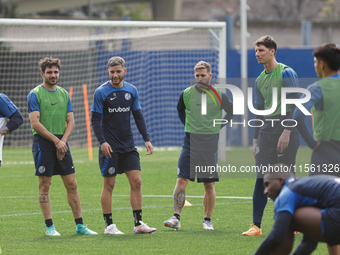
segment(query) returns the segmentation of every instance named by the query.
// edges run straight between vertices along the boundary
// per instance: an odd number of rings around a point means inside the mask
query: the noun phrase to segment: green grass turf
[[[252,195],[255,179],[255,174],[249,174],[244,178],[235,178],[231,175],[221,179],[216,185],[216,204],[213,216],[214,231],[207,231],[202,228],[203,212],[202,198],[204,191],[202,184],[189,183],[186,191],[187,199],[193,206],[183,208],[181,218],[182,228],[178,231],[164,228],[162,222],[173,215],[172,202],[172,194],[176,180],[177,162],[180,150],[176,148],[172,150],[156,150],[152,156],[145,156],[145,150],[140,150],[142,168],[143,210],[143,221],[150,226],[157,228],[157,232],[151,235],[133,235],[133,217],[129,199],[129,186],[125,175],[119,175],[116,180],[113,199],[113,218],[118,227],[125,235],[110,236],[103,234],[105,226],[101,210],[100,199],[102,180],[97,161],[97,150],[94,151],[94,157],[92,161],[88,160],[87,150],[83,148],[71,148],[76,168],[76,176],[81,200],[84,222],[91,229],[98,232],[99,236],[81,236],[75,235],[75,225],[71,211],[66,199],[66,192],[59,176],[53,177],[50,193],[53,221],[61,237],[46,237],[45,232],[45,225],[38,201],[38,178],[34,176],[34,167],[30,148],[4,148],[3,163],[0,169],[0,246],[4,255],[11,254],[152,254],[252,254],[269,233],[273,223],[273,202],[269,200],[265,211],[262,225],[263,235],[250,237],[242,236],[242,232],[247,230],[252,220]],[[235,147],[227,151],[227,163],[239,169],[241,166],[254,165],[251,149]],[[297,165],[303,165],[309,162],[311,151],[305,147],[300,147],[297,158]],[[319,244],[317,251],[312,254],[328,254],[325,244]],[[295,245],[301,240],[302,235],[297,235]],[[247,199],[235,198],[221,198],[226,196],[243,197]],[[307,175],[298,171],[297,176]]]

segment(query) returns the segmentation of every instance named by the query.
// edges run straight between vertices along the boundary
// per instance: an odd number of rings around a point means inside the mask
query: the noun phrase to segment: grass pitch
[[[59,176],[53,177],[50,195],[53,221],[61,237],[46,237],[45,232],[45,225],[38,201],[38,179],[34,174],[34,167],[30,148],[4,148],[3,163],[0,169],[0,245],[3,255],[22,254],[184,254],[252,254],[269,233],[273,223],[273,202],[269,200],[265,211],[262,225],[263,235],[250,237],[242,236],[242,232],[247,230],[252,221],[252,195],[255,179],[255,174],[250,174],[243,178],[221,178],[219,183],[216,183],[216,204],[212,220],[215,230],[211,231],[202,229],[203,212],[202,197],[204,193],[203,185],[190,182],[186,190],[187,199],[193,206],[183,208],[181,219],[182,228],[178,231],[164,228],[162,223],[173,215],[172,202],[172,194],[176,180],[177,164],[180,148],[157,149],[152,156],[145,156],[145,150],[139,150],[141,158],[142,169],[143,209],[143,221],[150,226],[157,228],[157,232],[151,235],[139,235],[133,234],[133,217],[129,199],[129,186],[126,176],[120,174],[116,180],[113,199],[113,214],[114,222],[125,235],[108,236],[103,234],[105,226],[100,205],[100,195],[102,187],[102,180],[97,161],[97,149],[94,153],[94,159],[90,162],[86,149],[80,148],[71,148],[76,170],[76,175],[81,201],[84,223],[92,230],[98,232],[99,236],[80,236],[75,234],[75,225],[72,213],[66,199],[66,191]],[[227,164],[234,166],[238,169],[242,166],[250,166],[254,164],[251,149],[235,147],[227,151]],[[303,166],[309,163],[311,150],[302,146],[298,151],[297,164]],[[314,254],[328,254],[326,244],[320,244]],[[301,239],[303,235],[296,235],[295,246]],[[297,176],[307,175],[306,173],[298,171]]]

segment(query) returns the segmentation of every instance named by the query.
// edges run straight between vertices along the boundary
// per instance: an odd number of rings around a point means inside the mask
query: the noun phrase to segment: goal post
[[[214,77],[221,79],[226,78],[226,22],[191,22],[141,21],[103,21],[69,20],[13,19],[0,19],[0,65],[1,69],[0,80],[1,92],[7,94],[12,101],[17,105],[24,117],[24,124],[17,130],[5,137],[4,146],[13,147],[27,147],[31,146],[32,136],[27,111],[27,94],[36,86],[42,83],[38,63],[40,59],[51,56],[61,59],[61,70],[58,85],[64,88],[68,91],[72,90],[72,103],[76,127],[69,140],[70,146],[87,148],[88,144],[88,134],[86,116],[86,111],[91,109],[94,90],[100,85],[108,80],[107,65],[109,58],[115,55],[123,57],[126,61],[127,74],[124,79],[137,87],[143,112],[152,141],[154,146],[181,146],[183,139],[183,127],[178,118],[176,108],[179,95],[184,89],[193,84],[194,73],[193,68],[198,61],[203,60],[211,64]],[[220,134],[219,155],[220,160],[225,160],[226,134],[225,130]],[[132,129],[136,145],[144,145],[143,141],[136,127],[132,124]],[[85,109],[83,87],[85,83],[88,94],[87,99],[89,109]],[[92,131],[92,144],[97,145],[97,141]]]

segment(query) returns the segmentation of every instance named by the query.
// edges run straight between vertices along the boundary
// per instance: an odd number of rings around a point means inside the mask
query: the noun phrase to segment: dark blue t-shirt
[[[96,89],[93,100],[92,112],[100,113],[102,116],[102,130],[105,139],[110,145],[114,151],[127,151],[134,148],[133,134],[131,130],[131,126],[130,119],[132,111],[137,111],[141,109],[137,88],[131,84],[124,81],[124,84],[122,88],[114,88],[108,81]]]

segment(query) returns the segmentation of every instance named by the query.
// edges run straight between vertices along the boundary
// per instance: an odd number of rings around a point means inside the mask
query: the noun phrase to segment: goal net
[[[97,141],[89,125],[94,90],[109,79],[107,63],[112,56],[120,56],[125,59],[127,71],[124,80],[136,86],[139,92],[141,106],[152,141],[154,146],[181,146],[184,134],[183,127],[177,115],[176,105],[181,91],[193,84],[194,73],[193,68],[198,61],[203,60],[211,64],[214,77],[225,78],[226,72],[226,49],[225,22],[146,22],[124,21],[92,21],[56,20],[0,19],[0,63],[1,67],[0,78],[1,93],[5,93],[17,106],[24,117],[24,124],[17,130],[5,137],[4,148],[30,148],[32,141],[32,135],[27,110],[27,95],[36,86],[42,83],[38,62],[44,58],[50,56],[61,59],[61,69],[58,85],[69,91],[71,95],[76,127],[69,140],[70,147],[84,147],[85,153],[90,142],[94,148],[98,145]],[[133,122],[132,127],[136,146],[145,144]]]

